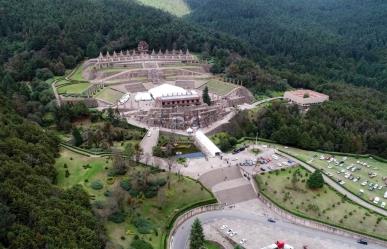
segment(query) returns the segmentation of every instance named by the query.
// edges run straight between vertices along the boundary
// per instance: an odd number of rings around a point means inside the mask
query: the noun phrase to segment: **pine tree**
[[[324,180],[321,171],[317,170],[313,173],[312,173],[307,181],[307,186],[312,189],[322,188],[324,184]]]
[[[190,239],[190,249],[202,249],[204,246],[205,239],[202,226],[200,220],[197,218],[196,218],[191,228]]]
[[[82,144],[83,140],[82,136],[78,128],[74,128],[72,132],[73,138],[74,138],[74,142],[75,146],[80,146]]]
[[[209,105],[211,105],[211,99],[208,92],[208,87],[206,86],[203,91],[203,96],[202,94],[203,102]]]

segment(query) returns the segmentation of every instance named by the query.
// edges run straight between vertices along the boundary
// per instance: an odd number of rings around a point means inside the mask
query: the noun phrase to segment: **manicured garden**
[[[322,188],[316,189],[310,189],[306,184],[309,178],[310,173],[300,166],[295,168],[285,169],[259,175],[257,175],[256,180],[259,186],[261,193],[281,207],[300,216],[317,220],[326,223],[345,228],[358,232],[367,234],[381,238],[387,239],[387,218],[380,215],[376,214],[369,210],[358,205],[341,195],[325,184]]]
[[[127,248],[131,246],[136,249],[145,248],[163,248],[163,239],[166,234],[166,226],[174,214],[195,203],[214,199],[212,195],[197,182],[188,178],[174,174],[170,174],[170,181],[168,181],[168,173],[147,166],[139,165],[133,162],[129,163],[125,174],[115,174],[117,165],[116,158],[92,157],[83,156],[73,152],[63,149],[56,163],[56,167],[58,171],[58,185],[65,188],[81,184],[90,195],[92,204],[96,212],[104,222],[109,238],[113,244]]]
[[[154,149],[154,155],[165,158],[169,156],[173,156],[177,154],[187,154],[200,152],[200,150],[195,146],[192,138],[190,137],[178,135],[172,135],[165,133],[164,133],[160,135],[158,142]]]

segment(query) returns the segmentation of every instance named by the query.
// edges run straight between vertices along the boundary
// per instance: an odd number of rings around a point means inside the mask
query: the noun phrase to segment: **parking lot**
[[[382,198],[387,198],[386,177],[380,175],[381,173],[378,167],[372,166],[372,164],[368,163],[361,159],[353,160],[346,157],[333,157],[329,155],[316,155],[308,161],[311,163],[317,163],[319,160],[325,167],[321,168],[326,174],[336,180],[341,185],[349,189],[356,194],[360,196],[364,196],[366,199],[383,208],[386,208],[386,201]]]
[[[249,177],[258,173],[271,171],[294,166],[297,164],[289,159],[276,153],[275,149],[270,148],[266,145],[259,144],[257,145],[246,145],[246,147],[237,152],[234,152],[226,154],[223,159],[227,161],[230,165],[240,166],[245,175]]]

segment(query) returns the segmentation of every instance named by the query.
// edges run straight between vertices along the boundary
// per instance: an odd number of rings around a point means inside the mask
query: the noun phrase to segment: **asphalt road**
[[[256,222],[258,225],[267,227],[271,226],[274,234],[280,229],[284,231],[288,231],[291,233],[296,233],[305,238],[318,238],[322,241],[329,240],[341,245],[341,248],[372,249],[386,249],[383,246],[369,243],[368,246],[358,244],[355,239],[340,236],[294,224],[281,220],[278,221],[274,224],[268,222],[266,217],[246,212],[241,212],[241,210],[231,210],[210,211],[210,212],[200,214],[189,219],[178,228],[172,238],[171,249],[186,249],[188,244],[189,238],[190,228],[195,218],[199,218],[203,224],[211,223],[224,218],[233,220],[237,220],[240,222],[244,220]],[[267,245],[257,245],[256,248],[260,248]],[[287,239],[285,238],[277,238],[280,239]]]

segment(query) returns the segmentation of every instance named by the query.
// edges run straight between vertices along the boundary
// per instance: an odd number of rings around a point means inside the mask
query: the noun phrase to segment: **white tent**
[[[135,101],[148,101],[152,100],[152,95],[151,97],[150,93],[146,92],[138,92],[135,97]]]
[[[188,95],[187,94],[188,92],[184,89],[180,87],[168,84],[163,84],[159,86],[153,88],[148,91],[152,96],[154,99],[165,96]]]
[[[222,151],[201,131],[196,131],[195,135],[194,135],[197,142],[200,146],[203,149],[211,156],[215,156],[220,154],[221,152]]]

